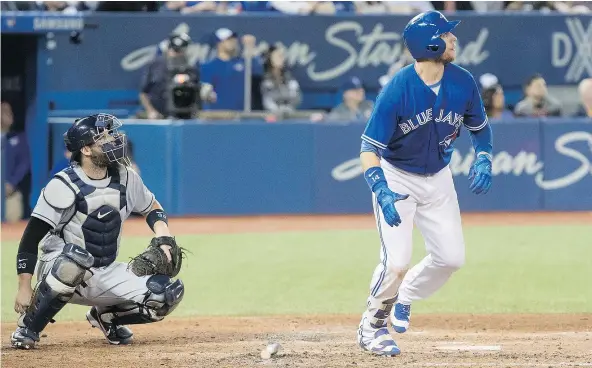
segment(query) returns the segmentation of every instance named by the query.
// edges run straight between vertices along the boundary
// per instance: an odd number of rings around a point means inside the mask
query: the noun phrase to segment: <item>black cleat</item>
[[[87,312],[86,317],[93,328],[99,328],[103,333],[110,344],[115,345],[123,345],[130,344],[133,339],[133,333],[128,327],[102,321],[100,317],[96,308],[93,307]]]
[[[25,327],[18,327],[11,335],[11,346],[14,348],[27,350],[31,349],[35,347],[36,342],[40,341],[39,335],[33,331]]]

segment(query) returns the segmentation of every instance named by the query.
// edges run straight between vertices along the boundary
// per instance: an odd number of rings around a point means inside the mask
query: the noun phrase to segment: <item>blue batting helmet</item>
[[[437,11],[427,11],[416,16],[408,23],[403,32],[403,38],[406,45],[414,59],[435,59],[444,53],[446,46],[445,41],[440,38],[441,35],[451,31],[461,22],[459,21],[448,21],[444,15]]]

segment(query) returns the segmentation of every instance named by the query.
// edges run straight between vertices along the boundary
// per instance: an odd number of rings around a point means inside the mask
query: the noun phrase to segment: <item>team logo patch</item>
[[[452,151],[452,144],[456,139],[458,137],[459,131],[460,126],[459,126],[455,128],[454,132],[449,135],[446,136],[443,140],[439,142],[439,147],[442,153],[447,153],[448,151]]]

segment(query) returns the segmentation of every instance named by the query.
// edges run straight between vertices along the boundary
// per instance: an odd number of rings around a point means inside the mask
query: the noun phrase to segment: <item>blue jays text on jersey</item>
[[[412,64],[400,70],[385,87],[378,97],[372,114],[366,126],[362,139],[382,150],[382,157],[395,166],[409,172],[424,174],[432,174],[438,172],[449,163],[453,149],[452,144],[459,135],[461,124],[471,131],[479,131],[487,125],[487,118],[476,82],[470,73],[456,64],[446,64],[439,88],[436,92],[422,81]]]
[[[432,121],[432,120],[437,123],[443,122],[451,125],[458,129],[463,122],[465,116],[450,111],[446,112],[443,108],[439,110],[439,116],[434,119],[433,116],[433,108],[430,108],[418,114],[413,118],[409,119],[405,122],[400,123],[399,126],[404,134],[406,134],[416,129],[420,126]]]

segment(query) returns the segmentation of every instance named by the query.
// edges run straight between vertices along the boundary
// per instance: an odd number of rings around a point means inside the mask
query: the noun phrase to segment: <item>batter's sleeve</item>
[[[378,96],[372,112],[362,136],[363,140],[380,149],[386,149],[392,137],[396,132],[399,115],[398,108],[401,104],[401,92],[395,77],[385,87]]]
[[[140,213],[144,215],[148,213],[152,207],[155,200],[154,194],[146,187],[138,173],[131,168],[127,168],[128,172],[128,198],[132,206],[133,212]]]
[[[477,131],[482,129],[488,124],[488,120],[483,104],[482,99],[477,86],[476,82],[471,75],[468,89],[469,93],[469,98],[464,118],[464,124],[467,129],[471,131]]]
[[[74,204],[75,195],[73,191],[68,185],[58,178],[52,178],[48,183],[45,188],[43,188],[31,215],[49,224],[52,228],[56,228],[65,212],[69,208]]]

